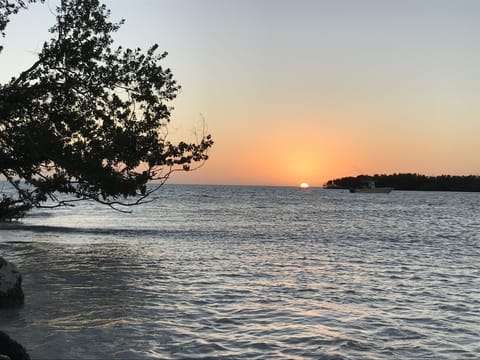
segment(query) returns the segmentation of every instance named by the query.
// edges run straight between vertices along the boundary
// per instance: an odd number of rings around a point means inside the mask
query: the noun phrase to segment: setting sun
[[[310,187],[308,183],[304,182],[302,182],[299,186],[300,189],[308,189]]]

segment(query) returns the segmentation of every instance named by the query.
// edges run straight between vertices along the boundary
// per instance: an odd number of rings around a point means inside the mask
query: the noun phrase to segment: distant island
[[[354,177],[346,177],[330,180],[325,183],[324,187],[328,189],[347,189],[361,187],[366,181],[374,181],[377,187],[392,187],[396,190],[440,191],[480,192],[480,176],[473,175],[463,176],[453,176],[449,175],[433,176],[429,176],[412,173],[406,173],[404,174],[381,175],[377,174],[372,176],[368,175],[361,175]]]

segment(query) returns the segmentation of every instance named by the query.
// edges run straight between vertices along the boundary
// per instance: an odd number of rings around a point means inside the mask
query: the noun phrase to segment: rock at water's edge
[[[24,303],[24,294],[21,287],[22,277],[15,265],[11,263],[0,257],[0,307],[7,307],[21,305]]]
[[[23,346],[18,343],[12,339],[6,334],[0,330],[0,356],[4,355],[8,357],[8,359],[13,360],[31,360],[29,355],[23,347]]]

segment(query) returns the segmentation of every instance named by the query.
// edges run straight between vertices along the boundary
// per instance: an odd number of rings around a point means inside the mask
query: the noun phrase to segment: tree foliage
[[[6,196],[0,200],[0,218],[16,207],[23,211],[44,205],[45,200],[54,201],[48,206],[57,206],[88,198],[110,205],[139,203],[149,194],[146,185],[149,180],[165,181],[173,170],[189,170],[193,163],[201,163],[208,158],[207,151],[214,143],[209,135],[204,135],[197,142],[173,144],[166,139],[166,128],[173,108],[167,104],[175,98],[180,88],[174,79],[170,69],[160,66],[167,53],[158,53],[158,46],[154,45],[147,50],[114,47],[112,35],[123,24],[109,21],[110,11],[97,0],[63,0],[57,11],[57,22],[50,30],[52,38],[44,44],[36,62],[29,68],[0,87],[0,173],[16,188],[16,197]],[[13,6],[8,0],[0,0],[3,30],[9,16],[27,5],[19,0]],[[132,197],[134,202],[125,202]]]

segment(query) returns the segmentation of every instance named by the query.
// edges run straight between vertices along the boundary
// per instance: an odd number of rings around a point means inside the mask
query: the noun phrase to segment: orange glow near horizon
[[[300,133],[293,137],[287,130],[285,134],[276,133],[275,136],[263,137],[261,133],[253,134],[249,142],[233,139],[225,140],[221,138],[217,140],[213,134],[215,142],[214,146],[210,153],[210,157],[203,167],[196,171],[185,173],[175,173],[169,181],[173,183],[235,184],[240,185],[261,185],[298,186],[302,181],[314,186],[322,186],[327,180],[349,174],[343,167],[347,166],[352,168],[348,153],[350,148],[341,141],[323,131],[313,129],[310,134]]]

